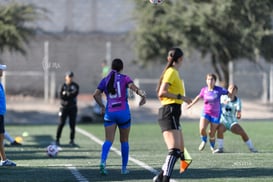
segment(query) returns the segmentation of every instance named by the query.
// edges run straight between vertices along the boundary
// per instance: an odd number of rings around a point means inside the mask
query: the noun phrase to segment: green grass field
[[[140,182],[151,181],[154,175],[151,171],[154,169],[159,170],[164,160],[167,151],[158,125],[154,122],[145,124],[133,124],[130,137],[130,156],[139,162],[143,162],[150,167],[150,170],[135,163],[135,161],[129,161],[130,175],[121,175],[120,171],[121,157],[115,152],[110,152],[107,163],[109,174],[108,176],[100,176],[98,169],[98,165],[100,161],[100,153],[101,147],[97,140],[95,141],[90,138],[94,136],[102,141],[104,137],[104,132],[102,124],[78,124],[78,131],[76,135],[76,142],[79,146],[73,148],[68,145],[69,140],[68,134],[69,132],[68,125],[65,126],[61,141],[62,149],[56,158],[49,158],[45,152],[45,148],[55,139],[56,125],[6,125],[6,130],[13,136],[22,136],[22,132],[28,132],[29,136],[23,138],[23,146],[19,147],[6,147],[6,153],[9,158],[17,163],[17,167],[1,167],[0,174],[1,178],[0,181],[25,182],[30,182],[34,181],[45,182],[55,181],[59,182],[80,181],[138,181]],[[233,181],[243,182],[248,181],[272,181],[273,177],[273,167],[272,163],[273,155],[272,134],[273,122],[258,121],[256,122],[240,122],[249,135],[253,142],[259,153],[250,153],[240,137],[227,132],[225,136],[225,153],[221,154],[212,154],[207,146],[204,151],[199,152],[198,148],[200,141],[198,131],[198,122],[182,122],[185,144],[194,161],[187,171],[181,175],[177,164],[173,173],[173,179],[176,181]],[[119,136],[117,131],[116,139],[113,147],[119,150]],[[81,131],[83,130],[93,135],[91,136]]]

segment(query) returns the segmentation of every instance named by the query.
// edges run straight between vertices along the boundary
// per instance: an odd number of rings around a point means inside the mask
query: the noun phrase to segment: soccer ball
[[[52,144],[48,146],[46,151],[48,156],[51,157],[56,157],[58,153],[58,147],[59,146],[55,145]]]
[[[163,3],[164,0],[149,0],[150,2],[151,3],[155,5]]]

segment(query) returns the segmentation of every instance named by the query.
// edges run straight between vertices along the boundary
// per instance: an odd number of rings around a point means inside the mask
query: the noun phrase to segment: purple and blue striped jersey
[[[107,98],[106,110],[110,111],[108,112],[113,112],[123,110],[125,110],[128,103],[128,84],[133,82],[133,80],[128,76],[117,72],[113,70],[106,76],[106,77],[102,79],[97,88],[98,89],[105,93],[105,94]],[[114,87],[116,91],[117,92],[113,95],[109,93],[107,89],[107,85],[111,77],[112,73],[116,74],[115,75]]]

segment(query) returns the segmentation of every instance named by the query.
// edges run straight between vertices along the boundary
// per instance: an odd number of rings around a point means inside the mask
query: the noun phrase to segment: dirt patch
[[[51,123],[53,124],[58,122],[59,100],[57,99],[51,102],[47,102],[43,99],[39,98],[18,96],[7,96],[7,113],[5,119],[6,123],[14,123],[29,124],[27,123],[42,124]],[[258,100],[242,100],[243,104],[242,116],[242,120],[273,120],[273,105],[264,103]],[[160,106],[160,102],[156,99],[149,99],[145,105],[141,107],[138,107],[134,100],[129,100],[130,105],[131,109],[132,121],[135,122],[142,122],[146,121],[153,122],[157,122],[157,111]],[[91,95],[80,95],[78,98],[78,105],[79,109],[78,114],[78,122],[93,122],[102,121],[102,117],[94,114],[93,109],[94,102]],[[184,105],[182,108],[182,119],[199,120],[200,115],[202,107],[202,102],[200,101],[189,110],[187,110]]]

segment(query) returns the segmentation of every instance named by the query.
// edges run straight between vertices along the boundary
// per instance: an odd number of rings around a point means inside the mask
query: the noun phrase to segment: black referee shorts
[[[3,134],[5,131],[4,127],[5,129],[4,124],[4,116],[2,115],[0,115],[0,134]]]
[[[181,128],[180,124],[181,108],[181,104],[167,104],[169,105],[165,105],[160,108],[159,107],[158,121],[161,128],[162,132],[170,130],[180,130]]]

